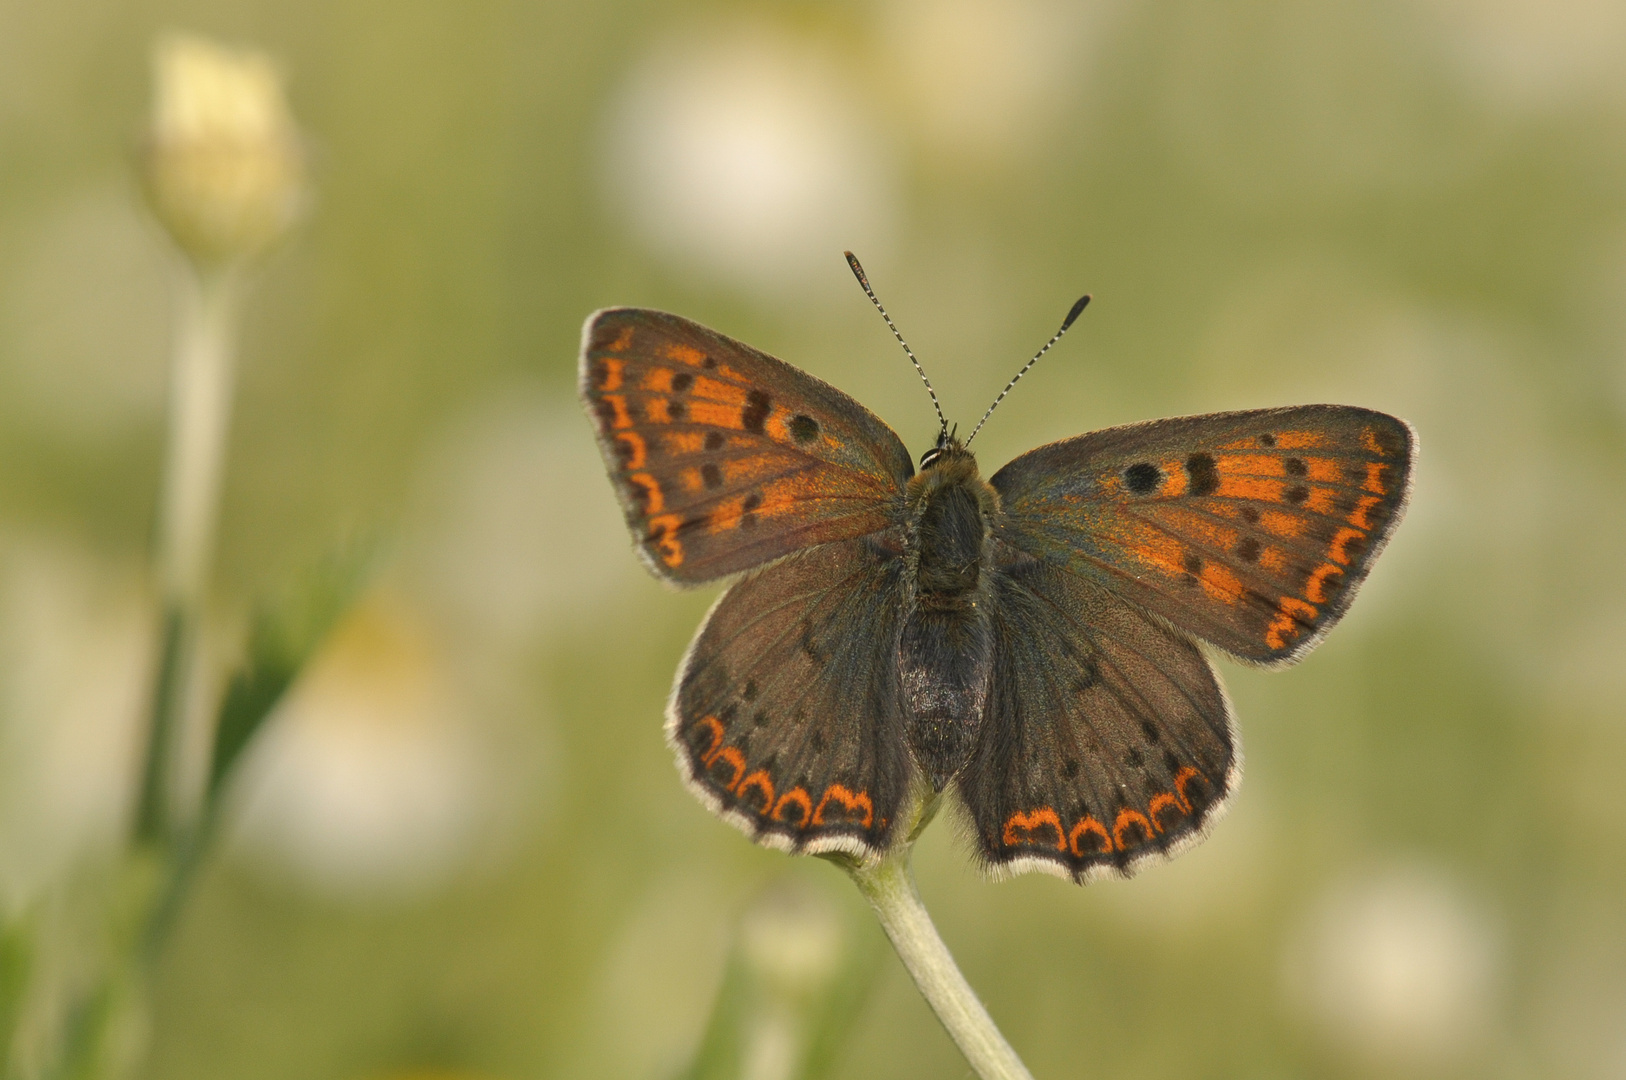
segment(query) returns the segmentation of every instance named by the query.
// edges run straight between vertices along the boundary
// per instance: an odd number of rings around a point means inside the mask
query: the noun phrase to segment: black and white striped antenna
[[[1062,337],[1091,301],[1091,296],[1087,294],[1076,301],[1058,330],[1052,337],[1011,379],[989,407],[963,445],[968,447],[985,422],[1018,381]]]
[[[894,324],[869,284],[867,277],[859,261],[850,250],[843,253],[862,288],[879,312],[906,353],[925,384],[940,422],[940,433],[946,434],[949,428],[938,398],[922,366]]]

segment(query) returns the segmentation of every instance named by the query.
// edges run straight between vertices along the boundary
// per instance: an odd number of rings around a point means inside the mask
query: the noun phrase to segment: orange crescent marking
[[[691,493],[700,492],[704,487],[704,481],[700,469],[690,467],[679,471],[678,480],[685,490]]]
[[[613,412],[611,426],[616,429],[628,428],[634,426],[626,407],[625,396],[617,394],[604,394],[601,399],[611,405]]]
[[[1363,429],[1361,437],[1362,446],[1369,452],[1382,456],[1389,456],[1383,448],[1377,436],[1375,429],[1368,427]]]
[[[1335,562],[1346,566],[1350,560],[1346,550],[1346,546],[1349,540],[1359,538],[1364,539],[1366,534],[1359,529],[1342,528],[1334,537],[1329,547],[1329,557]]]
[[[1262,549],[1258,558],[1259,565],[1266,569],[1279,572],[1285,570],[1287,566],[1287,562],[1285,554],[1282,550],[1272,547]]]
[[[1156,795],[1149,801],[1148,814],[1152,822],[1160,831],[1164,831],[1158,819],[1159,813],[1170,808],[1178,809],[1183,815],[1190,812],[1182,802],[1183,796],[1179,797],[1170,792],[1164,792]]]
[[[630,345],[635,329],[629,325],[621,329],[615,339],[603,348],[608,351],[619,352],[623,351]]]
[[[681,542],[676,539],[676,530],[681,524],[681,518],[670,514],[651,519],[649,525],[652,531],[649,542],[653,543],[665,564],[670,567],[676,567],[684,561],[684,552]]]
[[[1279,602],[1278,615],[1267,629],[1266,640],[1267,646],[1273,649],[1283,648],[1287,640],[1284,635],[1290,632],[1296,639],[1302,632],[1298,620],[1294,618],[1294,614],[1302,616],[1306,621],[1313,621],[1319,614],[1318,609],[1310,604],[1293,597],[1282,597]]]
[[[763,807],[757,812],[761,815],[766,815],[774,808],[775,796],[773,785],[769,775],[764,769],[759,769],[740,780],[735,790],[736,797],[743,800],[747,789],[756,788],[764,795]]]
[[[1387,463],[1381,462],[1374,462],[1366,464],[1366,479],[1362,486],[1363,490],[1379,495],[1385,495],[1387,491],[1382,482],[1382,473],[1389,467]]]
[[[705,359],[705,354],[698,349],[679,343],[668,343],[660,349],[660,354],[666,358],[693,366],[700,366]]]
[[[640,469],[646,464],[647,456],[647,450],[645,442],[641,435],[632,431],[624,431],[614,435],[617,440],[625,443],[631,449],[631,454],[623,467],[630,469]]]
[[[1334,489],[1323,487],[1314,487],[1310,489],[1310,494],[1304,505],[1308,509],[1320,514],[1329,515],[1335,511],[1335,494]]]
[[[1323,593],[1323,584],[1328,576],[1334,574],[1342,575],[1343,571],[1340,567],[1331,563],[1324,563],[1309,575],[1304,592],[1305,598],[1317,604],[1326,603],[1330,599]]]
[[[1383,501],[1381,497],[1373,495],[1365,495],[1360,498],[1356,506],[1347,519],[1349,525],[1364,530],[1372,527],[1367,515],[1370,510],[1377,506]]]
[[[849,815],[854,811],[862,810],[863,816],[861,827],[867,829],[871,826],[873,819],[873,807],[867,793],[862,791],[855,793],[840,784],[832,784],[826,790],[812,816],[812,822],[816,825],[823,825],[826,806],[833,800],[842,804]]]
[[[1179,798],[1183,809],[1188,815],[1193,813],[1193,806],[1186,792],[1185,787],[1192,779],[1204,779],[1200,771],[1191,766],[1185,766],[1178,771],[1174,778],[1175,791]]]
[[[1121,851],[1128,850],[1128,845],[1124,844],[1123,834],[1128,827],[1138,823],[1143,829],[1145,838],[1141,843],[1149,842],[1156,834],[1157,829],[1144,814],[1129,808],[1124,808],[1118,813],[1113,830],[1113,837],[1116,848]]]
[[[725,730],[722,724],[715,715],[705,715],[695,725],[696,730],[704,727],[710,729],[712,737],[711,745],[705,753],[701,755],[701,760],[704,765],[709,766],[722,746],[725,736]]]
[[[1081,857],[1091,854],[1108,852],[1112,850],[1113,842],[1111,837],[1104,825],[1092,816],[1087,816],[1075,824],[1069,835],[1069,846],[1073,855]],[[1081,849],[1080,840],[1086,833],[1099,837],[1099,846],[1096,850],[1087,852]]]
[[[644,489],[646,497],[645,513],[651,515],[660,514],[664,509],[664,497],[660,484],[647,471],[629,474],[628,480]]]
[[[661,393],[671,393],[674,373],[670,368],[652,368],[645,376],[640,389]]]
[[[602,380],[598,389],[602,391],[611,391],[619,389],[623,382],[623,371],[625,364],[624,360],[613,358],[605,358],[600,361],[602,368]]]
[[[731,792],[739,785],[746,768],[746,763],[742,753],[737,748],[730,746],[725,746],[716,751],[712,761],[708,763],[708,771],[718,760],[726,763],[734,767],[734,774],[729,783],[718,785]]]
[[[645,417],[647,422],[662,424],[670,423],[669,402],[664,398],[650,398],[645,405]]]
[[[798,786],[787,791],[780,797],[773,810],[772,819],[776,821],[783,821],[783,815],[787,804],[792,803],[799,805],[801,812],[800,820],[796,823],[795,828],[803,828],[807,826],[812,816],[813,810],[811,799],[806,791]]]
[[[1060,851],[1065,851],[1067,846],[1060,820],[1055,810],[1048,806],[1028,811],[1019,811],[1011,815],[1005,824],[1002,835],[1002,843],[1008,847],[1029,845],[1042,846],[1053,846]],[[1042,842],[1032,834],[1042,826],[1046,826],[1055,831],[1055,841],[1053,845],[1046,841]],[[1027,833],[1025,837],[1019,833]]]
[[[678,455],[699,452],[704,449],[705,433],[698,431],[674,431],[663,435],[662,444],[668,453]]]

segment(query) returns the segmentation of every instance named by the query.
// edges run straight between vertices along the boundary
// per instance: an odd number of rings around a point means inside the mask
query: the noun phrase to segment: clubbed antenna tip
[[[899,332],[871,287],[866,275],[856,256],[850,251],[845,251],[844,255],[857,280],[866,294],[880,313],[883,319],[908,356],[924,383],[927,389],[940,423],[940,431],[947,432],[949,427],[934,389],[922,366]]]
[[[988,418],[1024,374],[1062,337],[1091,301],[1091,296],[1085,293],[1070,309],[1061,326],[1051,338],[1011,379],[987,410],[965,442],[967,448]]]

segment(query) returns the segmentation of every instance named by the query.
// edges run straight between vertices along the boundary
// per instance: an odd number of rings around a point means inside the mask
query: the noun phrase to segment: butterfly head
[[[933,446],[922,454],[919,467],[922,472],[939,464],[945,457],[965,452],[962,444],[957,437],[957,424],[952,430],[946,426],[941,429]]]

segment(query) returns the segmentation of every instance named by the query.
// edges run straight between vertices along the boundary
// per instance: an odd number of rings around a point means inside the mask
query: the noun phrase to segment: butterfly
[[[1311,405],[1156,420],[1084,434],[1030,450],[984,479],[971,452],[945,425],[917,468],[898,435],[854,399],[796,367],[675,314],[611,307],[587,318],[580,357],[580,389],[637,550],[657,578],[684,587],[741,575],[716,601],[682,660],[667,707],[666,734],[688,786],[712,811],[774,849],[875,859],[898,841],[900,817],[915,785],[958,792],[983,866],[995,874],[1039,870],[1082,881],[1132,874],[1201,840],[1240,780],[1239,735],[1229,702],[1200,642],[1247,663],[1275,668],[1299,660],[1339,619],[1405,510],[1416,437],[1404,420],[1359,407]]]

